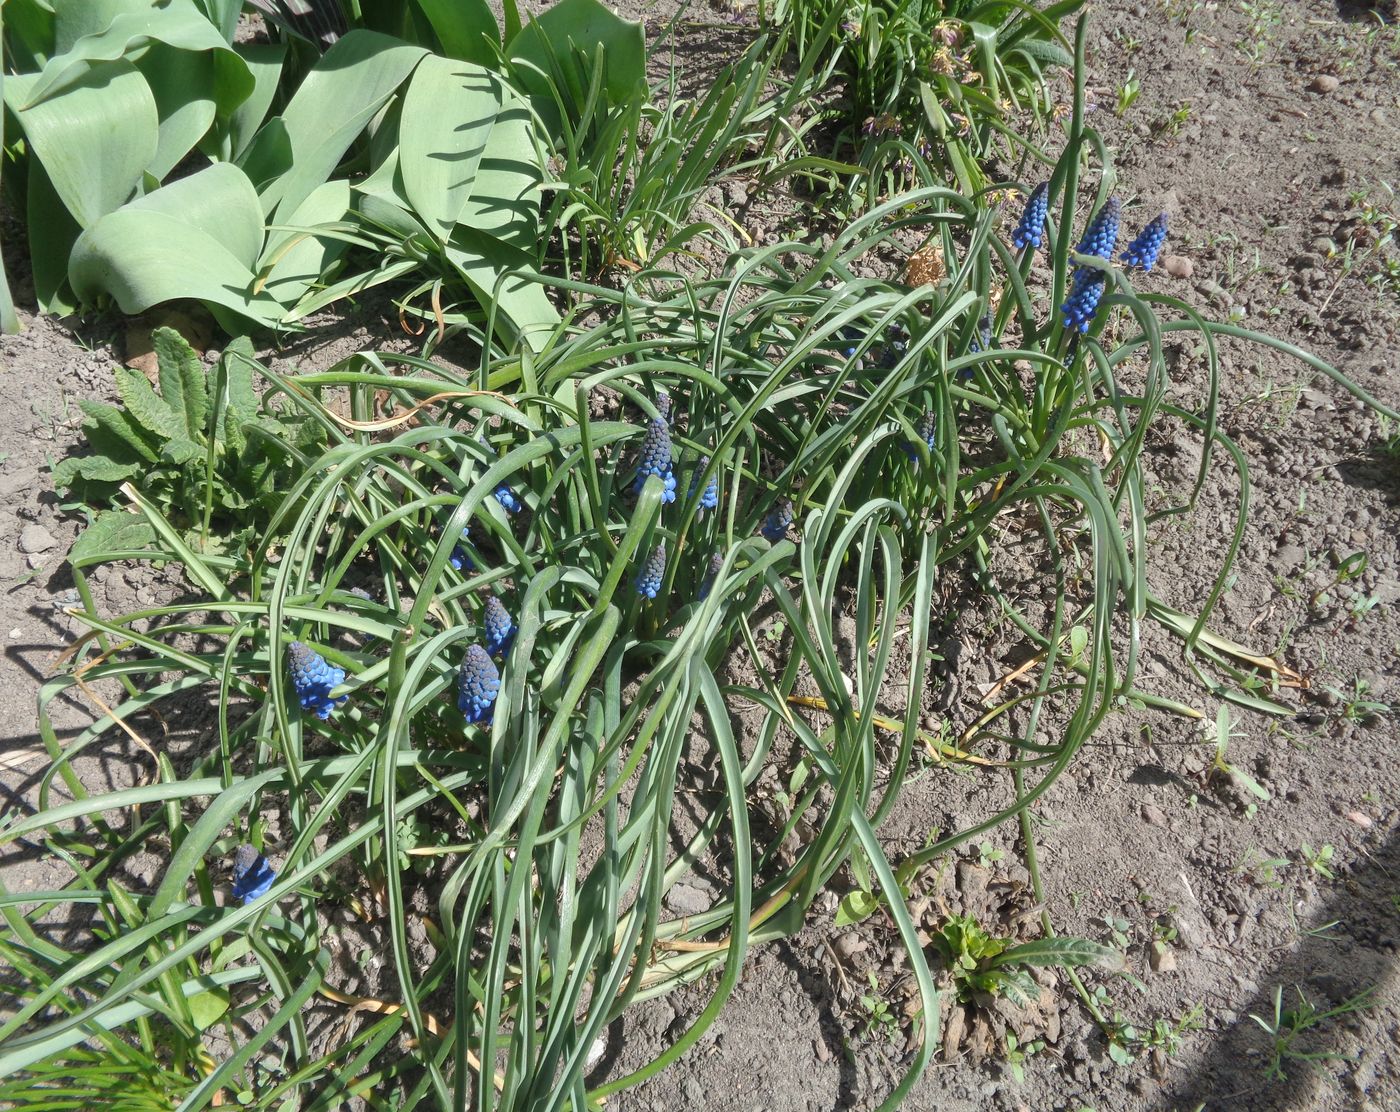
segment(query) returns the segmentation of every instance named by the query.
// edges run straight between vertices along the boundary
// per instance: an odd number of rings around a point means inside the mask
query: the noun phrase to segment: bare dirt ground
[[[1212,623],[1218,632],[1277,658],[1308,684],[1280,694],[1298,713],[1285,719],[1237,713],[1226,758],[1267,792],[1267,800],[1211,767],[1216,748],[1196,722],[1123,708],[1035,810],[1035,827],[1049,910],[1058,930],[1124,946],[1132,977],[1089,974],[1105,1012],[1137,1028],[1133,1060],[1122,1065],[1065,980],[1046,975],[1040,1006],[1026,1013],[965,1011],[968,1037],[942,1055],[906,1105],[915,1109],[1387,1109],[1400,1107],[1400,994],[1394,969],[1400,937],[1400,731],[1389,705],[1400,702],[1399,461],[1383,447],[1394,432],[1346,393],[1287,355],[1231,341],[1223,344],[1222,425],[1250,461],[1249,525],[1233,579]],[[1380,22],[1366,3],[1092,2],[1090,74],[1099,126],[1115,152],[1120,194],[1136,226],[1164,208],[1173,220],[1169,251],[1190,262],[1189,278],[1154,271],[1143,287],[1313,351],[1392,406],[1400,405],[1400,275],[1400,244],[1374,236],[1375,213],[1400,211],[1385,183],[1400,187],[1400,27]],[[833,894],[796,939],[759,950],[724,1015],[677,1066],[612,1103],[620,1109],[826,1109],[873,1107],[897,1078],[906,1055],[902,960],[882,915],[838,930]],[[77,602],[63,558],[82,521],[52,493],[47,468],[78,443],[76,397],[110,397],[112,363],[124,356],[124,324],[112,318],[60,323],[24,313],[25,333],[0,339],[7,404],[0,411],[0,762],[6,807],[23,807],[41,770],[34,707],[39,683],[79,629],[62,611]],[[963,910],[1006,932],[1025,930],[1031,899],[1020,840],[1009,826],[917,880],[929,923]],[[1151,585],[1188,612],[1206,596],[1229,539],[1242,482],[1218,454],[1196,513],[1153,534]],[[882,833],[892,856],[922,847],[930,832],[971,827],[1010,800],[1009,782],[928,766],[915,776]],[[955,729],[977,717],[981,690],[1025,657],[1013,631],[977,611],[945,615]],[[602,1072],[624,1073],[673,1041],[708,995],[695,990],[647,1004],[618,1024]],[[369,309],[276,356],[282,365],[321,368],[354,349],[405,343],[393,318]],[[1318,1060],[1282,1059],[1286,1079],[1269,1075],[1275,1044],[1253,1017],[1272,1022],[1275,991],[1296,1015],[1301,994],[1324,1013],[1372,989],[1366,1008],[1313,1025],[1289,1046]],[[1142,687],[1200,708],[1213,725],[1217,703],[1186,673],[1176,641],[1147,639]],[[1152,471],[1163,489],[1179,490],[1194,477],[1201,444],[1183,429],[1165,425],[1152,446]],[[122,613],[173,588],[146,570],[104,574],[98,604]],[[1190,409],[1205,389],[1203,353],[1186,341],[1172,346],[1173,400]],[[130,777],[130,756],[117,743],[82,766],[96,784]],[[714,9],[729,30],[686,34],[736,51],[752,18]],[[782,200],[746,195],[737,215],[764,237]],[[1014,1075],[1001,1042],[1007,1029],[1045,1044]],[[4,862],[7,885],[47,887],[21,851]],[[1120,117],[1114,109],[1132,70],[1142,94]],[[22,275],[11,223],[4,226],[7,270]],[[885,1000],[897,1021],[885,1025],[861,997]],[[91,710],[74,704],[58,728],[77,726]],[[655,27],[671,12],[631,8]]]

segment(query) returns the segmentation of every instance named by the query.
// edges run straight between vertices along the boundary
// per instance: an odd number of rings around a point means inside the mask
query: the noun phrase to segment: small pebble
[[[1309,87],[1313,91],[1322,94],[1330,94],[1336,91],[1340,83],[1338,79],[1334,76],[1325,74],[1316,76]]]
[[[17,627],[11,630],[9,635],[11,639],[19,639],[22,635],[22,630]]]
[[[1154,946],[1150,949],[1149,958],[1149,963],[1153,971],[1159,973],[1174,972],[1177,968],[1176,958],[1172,949],[1164,946]]]
[[[27,554],[42,553],[54,547],[57,543],[51,533],[41,525],[31,524],[24,527],[21,533],[19,543],[20,551]]]
[[[830,1051],[823,1040],[819,1038],[814,1040],[814,1052],[816,1057],[819,1062],[825,1063],[829,1061],[831,1057]]]
[[[1191,278],[1194,272],[1194,267],[1190,259],[1177,255],[1169,255],[1163,261],[1164,268],[1171,276],[1182,279]]]
[[[1144,803],[1141,809],[1141,814],[1144,821],[1151,825],[1165,828],[1168,824],[1166,815],[1160,808],[1150,803]]]
[[[1370,817],[1359,811],[1352,810],[1345,813],[1345,817],[1351,822],[1364,829],[1370,829],[1373,823]]]

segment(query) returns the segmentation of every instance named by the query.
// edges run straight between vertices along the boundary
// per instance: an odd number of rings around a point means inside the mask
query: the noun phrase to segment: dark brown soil
[[[1122,708],[1033,812],[1047,907],[1058,932],[1126,945],[1131,976],[1085,975],[1140,1032],[1193,1020],[1125,1065],[1109,1059],[1106,1041],[1063,976],[1046,975],[1040,1005],[1027,1015],[965,1013],[971,1036],[930,1071],[906,1105],[915,1109],[1388,1109],[1400,1107],[1400,999],[1394,971],[1400,936],[1400,729],[1388,704],[1398,703],[1400,462],[1383,447],[1392,430],[1326,378],[1282,353],[1233,341],[1223,343],[1222,426],[1250,460],[1249,525],[1229,589],[1211,622],[1218,633],[1275,657],[1308,685],[1278,693],[1297,713],[1285,719],[1236,712],[1227,758],[1269,793],[1266,802],[1211,767],[1215,747],[1192,720]],[[1400,282],[1376,283],[1400,246],[1370,238],[1368,211],[1400,212],[1384,183],[1400,186],[1400,28],[1375,21],[1364,3],[1093,2],[1090,60],[1098,126],[1116,152],[1119,190],[1135,227],[1163,208],[1172,216],[1170,251],[1191,261],[1188,280],[1155,271],[1142,286],[1316,352],[1391,406],[1400,405]],[[730,1005],[698,1045],[672,1069],[611,1103],[619,1109],[821,1109],[874,1107],[906,1062],[902,956],[882,915],[838,930],[830,893],[798,938],[757,951]],[[0,340],[9,403],[0,413],[0,719],[5,807],[24,807],[44,765],[33,718],[36,689],[78,627],[62,610],[77,601],[62,559],[82,520],[52,494],[46,470],[78,440],[74,397],[109,397],[112,361],[123,356],[123,324],[114,320],[65,325],[24,313],[26,332]],[[962,909],[1011,934],[1033,930],[1020,833],[1007,825],[916,881],[928,925]],[[1151,540],[1151,587],[1167,601],[1193,613],[1209,591],[1233,528],[1241,481],[1218,453],[1195,514],[1158,528]],[[892,857],[923,847],[930,833],[974,826],[1012,800],[1009,778],[929,766],[914,776],[881,833]],[[952,724],[958,732],[981,713],[981,692],[1027,657],[1013,629],[976,610],[945,614]],[[701,985],[640,1007],[616,1025],[601,1073],[617,1076],[655,1056],[692,1020],[709,995]],[[1369,1007],[1309,1029],[1293,1049],[1336,1057],[1282,1062],[1287,1081],[1267,1076],[1273,1044],[1252,1016],[1272,1020],[1275,991],[1294,1009],[1300,991],[1323,1011],[1374,987]],[[1213,726],[1218,703],[1187,671],[1177,640],[1149,633],[1143,645],[1141,688],[1198,708]],[[300,367],[323,367],[354,349],[404,342],[392,316],[371,310],[291,352]],[[1163,491],[1180,491],[1195,477],[1200,441],[1166,423],[1151,446],[1151,473]],[[113,569],[99,577],[99,605],[119,614],[175,588],[149,571]],[[1172,347],[1173,401],[1194,407],[1206,389],[1202,353],[1182,342]],[[118,741],[80,767],[94,784],[123,783],[144,772]],[[1015,1080],[995,1037],[1008,1028],[1046,1042]],[[743,45],[727,16],[728,30],[688,32],[680,62]],[[750,230],[769,239],[791,204],[745,197]],[[52,885],[21,848],[2,862],[12,890]],[[896,1017],[893,1038],[869,1023],[870,974]],[[998,573],[1035,579],[1035,563],[1009,549]],[[1143,91],[1121,119],[1113,108],[1131,69]],[[80,728],[92,711],[74,703],[57,721],[60,730]],[[1337,566],[1364,551],[1365,571],[1338,584]],[[1170,957],[1148,960],[1155,939]],[[7,249],[9,274],[24,269]]]

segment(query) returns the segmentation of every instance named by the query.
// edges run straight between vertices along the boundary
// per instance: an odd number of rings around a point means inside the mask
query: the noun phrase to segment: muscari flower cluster
[[[707,570],[698,593],[699,600],[703,601],[709,596],[723,564],[723,553],[716,552],[711,555]]]
[[[276,873],[269,865],[264,855],[251,845],[243,844],[237,849],[231,876],[233,895],[246,905],[265,895],[276,881]]]
[[[656,476],[663,481],[662,503],[675,502],[676,479],[672,467],[672,444],[667,416],[659,415],[649,422],[642,448],[634,490],[640,493],[649,477]]]
[[[484,607],[483,625],[485,634],[485,649],[490,656],[501,656],[507,653],[517,631],[517,627],[502,602],[494,595],[488,595]]]
[[[1150,272],[1157,259],[1167,237],[1167,215],[1164,211],[1148,223],[1120,256],[1121,261],[1128,267],[1139,267],[1145,272]]]
[[[1064,327],[1087,332],[1104,292],[1107,277],[1102,270],[1090,267],[1075,267],[1072,273],[1070,289],[1061,310]],[[1111,197],[1090,222],[1077,249],[1080,254],[1094,256],[1106,260],[1111,258],[1117,241],[1121,215],[1121,205],[1116,197]]]
[[[1034,188],[1029,197],[1020,219],[1011,236],[1012,245],[1019,249],[1029,247],[1036,248],[1041,247],[1048,210],[1048,182],[1042,182]]]
[[[878,363],[881,369],[889,370],[894,368],[905,355],[908,347],[908,334],[906,329],[898,323],[893,323],[886,330],[884,342],[879,352]]]
[[[475,565],[470,555],[460,542],[454,546],[449,558],[450,565],[457,571],[475,571]],[[460,541],[470,541],[470,527],[464,527],[460,535]]]
[[[492,494],[507,514],[513,514],[522,510],[522,504],[507,483],[501,483]]]
[[[288,647],[288,666],[291,680],[300,705],[303,710],[312,711],[322,720],[328,719],[333,709],[345,703],[348,696],[330,697],[330,691],[344,681],[346,674],[344,670],[327,662],[315,651],[299,641],[293,641]]]
[[[792,501],[785,497],[781,497],[775,504],[769,512],[760,531],[764,538],[775,544],[784,539],[794,518],[794,509]]]
[[[666,566],[666,550],[664,541],[660,541],[652,550],[646,560],[638,577],[636,585],[638,593],[649,599],[655,599],[660,593]]]
[[[494,715],[494,708],[500,688],[500,675],[488,652],[481,645],[473,644],[467,650],[459,671],[458,694],[458,705],[468,724],[490,725]]]
[[[718,473],[711,475],[700,496],[698,512],[718,507],[719,498]],[[710,457],[706,455],[701,457],[692,481],[690,495],[695,495],[700,476],[710,464]]]
[[[934,411],[927,411],[920,419],[916,427],[916,432],[931,453],[935,451],[936,439],[937,416]],[[905,441],[905,452],[911,461],[917,461],[919,457],[917,443]]]

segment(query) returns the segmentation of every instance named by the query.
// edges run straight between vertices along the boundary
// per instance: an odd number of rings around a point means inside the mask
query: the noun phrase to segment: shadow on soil
[[[1287,1080],[1271,1080],[1267,1077],[1275,1042],[1250,1015],[1273,1022],[1275,988],[1282,985],[1284,1014],[1299,1003],[1298,990],[1321,1012],[1338,1006],[1373,987],[1378,989],[1392,972],[1400,937],[1400,912],[1395,897],[1400,891],[1400,836],[1399,832],[1337,881],[1335,895],[1299,937],[1271,966],[1262,966],[1252,973],[1260,988],[1231,1025],[1218,1033],[1212,1048],[1183,1085],[1168,1090],[1154,1106],[1155,1112],[1192,1112],[1197,1109],[1249,1109],[1253,1112],[1295,1112],[1324,1106],[1320,1088],[1328,1078],[1329,1059],[1319,1059],[1316,1067],[1308,1061],[1285,1057],[1280,1063]],[[1382,1022],[1361,1010],[1320,1023],[1293,1039],[1292,1050],[1309,1055],[1328,1055],[1336,1066],[1356,1040],[1347,1036],[1359,1026]],[[1354,1095],[1370,1095],[1377,1103],[1368,1107],[1388,1107],[1385,1095],[1373,1090],[1376,1069],[1365,1053],[1355,1064],[1342,1066]]]

